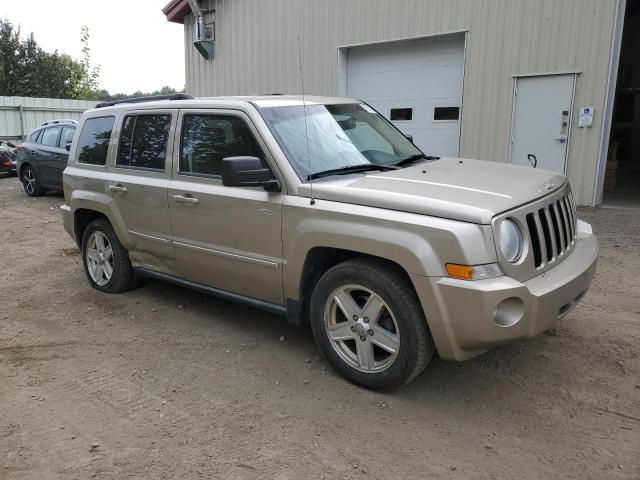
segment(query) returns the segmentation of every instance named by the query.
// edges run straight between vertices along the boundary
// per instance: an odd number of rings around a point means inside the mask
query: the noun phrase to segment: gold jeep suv
[[[286,315],[291,322],[310,321],[319,349],[337,371],[354,383],[373,388],[403,385],[418,375],[437,352],[442,359],[464,361],[495,346],[534,336],[550,328],[579,302],[594,276],[598,245],[589,225],[578,220],[567,178],[545,171],[491,162],[428,156],[369,105],[352,99],[281,96],[195,99],[179,94],[161,99],[147,98],[102,104],[84,114],[73,143],[63,181],[66,204],[62,208],[64,226],[80,247],[88,282],[99,291],[117,293],[133,288],[139,276],[160,279]]]

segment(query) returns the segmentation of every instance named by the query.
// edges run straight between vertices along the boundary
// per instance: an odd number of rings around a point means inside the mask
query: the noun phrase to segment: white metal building
[[[169,21],[184,23],[187,92],[199,96],[281,93],[302,94],[300,71],[302,65],[306,94],[351,96],[368,102],[394,123],[428,153],[459,156],[530,165],[529,155],[536,156],[539,166],[569,175],[579,205],[600,205],[606,178],[609,191],[614,163],[625,183],[638,170],[638,182],[624,188],[640,192],[640,160],[629,146],[624,160],[618,152],[626,152],[617,139],[613,162],[607,165],[614,104],[631,103],[640,82],[639,50],[636,37],[639,0],[202,0],[172,0],[163,11]],[[623,60],[629,56],[627,76],[629,95],[621,100],[617,81],[621,52]],[[640,137],[640,101],[636,110],[623,110],[629,121],[625,132],[638,128],[635,137]],[[193,12],[199,10],[201,22]]]

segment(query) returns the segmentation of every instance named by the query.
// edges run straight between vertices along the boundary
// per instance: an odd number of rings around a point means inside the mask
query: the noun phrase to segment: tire
[[[120,243],[110,223],[105,219],[97,219],[90,223],[83,234],[82,245],[82,256],[85,273],[92,287],[100,291],[108,293],[118,293],[130,290],[137,286],[136,276],[131,264],[127,250]]]
[[[29,165],[24,167],[21,173],[20,179],[21,179],[24,190],[26,194],[32,197],[38,197],[44,195],[44,190],[41,185],[38,177],[34,169]]]
[[[321,277],[312,293],[310,321],[316,342],[321,352],[337,372],[353,383],[372,389],[378,389],[398,387],[408,383],[423,371],[434,356],[435,348],[423,311],[412,286],[401,271],[381,261],[357,259],[344,262],[332,268]]]

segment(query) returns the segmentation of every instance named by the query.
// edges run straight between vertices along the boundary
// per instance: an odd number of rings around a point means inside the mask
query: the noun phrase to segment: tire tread
[[[85,230],[82,241],[82,256],[85,272],[92,287],[98,290],[109,293],[119,293],[131,290],[136,287],[137,283],[136,275],[132,267],[127,250],[122,246],[109,221],[102,218],[91,221]],[[87,269],[85,253],[86,245],[91,234],[98,229],[106,234],[112,247],[114,262],[114,272],[111,280],[106,286],[98,286],[91,278]]]
[[[319,281],[313,293],[312,307],[318,307],[319,300],[316,296],[317,288],[327,282],[335,282],[337,277],[345,276],[349,277],[358,276],[370,279],[376,279],[376,283],[382,283],[384,287],[394,299],[408,308],[414,323],[411,335],[403,335],[403,341],[413,343],[415,359],[410,372],[404,374],[404,378],[401,382],[385,385],[375,385],[375,382],[368,382],[364,386],[372,388],[400,387],[409,383],[422,373],[433,357],[436,351],[435,345],[429,331],[422,307],[413,287],[403,271],[399,268],[382,260],[363,258],[356,258],[341,263],[328,270]],[[312,325],[321,351],[323,350],[318,341],[316,330],[319,326],[315,320]],[[358,373],[347,377],[352,381],[360,375],[371,375]],[[356,383],[365,384],[355,379]],[[313,319],[314,312],[310,315]],[[326,299],[322,299],[323,304]]]

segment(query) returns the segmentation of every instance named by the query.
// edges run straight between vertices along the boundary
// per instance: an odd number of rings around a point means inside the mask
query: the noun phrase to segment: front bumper
[[[486,280],[469,282],[447,278],[435,278],[412,276],[440,357],[446,360],[463,361],[474,357],[493,347],[535,336],[551,328],[578,303],[590,285],[595,273],[598,250],[598,241],[587,224],[579,222],[577,245],[568,257],[557,266],[525,282],[519,282],[507,276]]]

